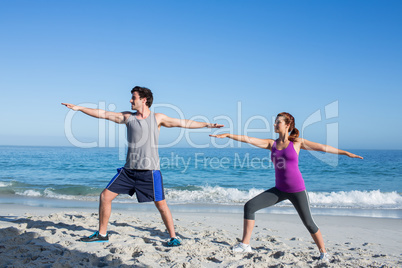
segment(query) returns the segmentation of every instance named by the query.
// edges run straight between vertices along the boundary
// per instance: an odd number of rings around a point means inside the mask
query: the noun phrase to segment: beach
[[[267,160],[267,151],[251,149],[211,149],[200,152],[191,148],[161,150],[161,162],[166,199],[172,212],[176,231],[183,241],[182,246],[171,248],[165,245],[169,237],[161,218],[153,203],[138,204],[135,196],[120,195],[113,202],[113,209],[109,224],[110,241],[106,243],[82,243],[79,239],[93,234],[98,228],[98,204],[99,194],[124,160],[119,159],[117,150],[113,148],[96,148],[88,150],[80,148],[58,147],[32,147],[2,146],[0,159],[0,267],[402,267],[402,224],[401,165],[393,165],[402,161],[402,151],[360,151],[367,158],[357,167],[353,159],[339,158],[338,167],[331,167],[305,152],[301,162],[313,216],[323,235],[331,262],[320,262],[318,249],[289,201],[285,201],[256,213],[256,222],[251,241],[252,253],[234,254],[231,249],[242,238],[243,218],[243,205],[250,199],[274,185],[274,171]],[[215,166],[216,160],[224,166]],[[379,167],[379,161],[386,163]]]
[[[98,227],[96,203],[91,201],[91,206],[69,207],[67,201],[65,207],[38,207],[21,204],[0,204],[0,267],[401,267],[402,263],[402,219],[344,216],[329,216],[315,215],[314,217],[323,234],[330,257],[330,263],[320,261],[318,251],[310,236],[297,215],[290,215],[258,212],[251,242],[253,253],[233,254],[231,248],[240,240],[242,233],[242,213],[216,212],[194,208],[185,211],[174,205],[170,206],[173,215],[176,231],[183,241],[183,246],[170,248],[165,245],[169,237],[158,212],[152,205],[133,205],[131,209],[114,208],[109,223],[110,240],[106,243],[88,243],[78,242],[79,238],[91,235]]]
[[[402,1],[257,1],[208,1],[0,1],[0,22],[2,26],[1,63],[0,194],[0,268],[153,267],[171,268],[186,267],[321,267],[402,268],[402,127],[400,123],[401,105],[402,36],[398,34],[402,25]],[[109,202],[113,199],[107,242],[85,243],[82,238],[97,239],[99,199],[103,216],[109,213]],[[256,220],[250,243],[253,252],[233,253],[243,236],[243,217],[252,218],[255,212]],[[174,228],[183,244],[169,248],[172,223],[164,202],[153,204],[165,199],[173,216]],[[318,246],[323,249],[322,239],[329,257],[321,261]],[[247,228],[244,235],[247,244],[250,232]],[[105,222],[102,216],[102,233]]]

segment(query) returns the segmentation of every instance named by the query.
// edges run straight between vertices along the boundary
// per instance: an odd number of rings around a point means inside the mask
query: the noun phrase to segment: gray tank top
[[[145,119],[136,119],[136,113],[134,113],[130,116],[126,124],[127,128],[127,133],[128,149],[126,161],[124,168],[128,169],[151,170],[160,170],[158,148],[159,131],[155,115],[152,111],[151,114]]]

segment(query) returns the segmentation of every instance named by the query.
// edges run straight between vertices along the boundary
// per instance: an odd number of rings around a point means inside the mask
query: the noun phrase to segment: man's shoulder
[[[135,115],[135,113],[128,111],[124,111],[126,112],[122,112],[124,119],[125,122],[127,123],[127,122],[131,116]]]
[[[166,120],[168,117],[168,116],[162,113],[154,113],[155,118],[158,126],[161,126],[159,125],[163,124],[164,120],[165,122]]]
[[[159,120],[167,117],[165,114],[161,113],[154,113],[155,118]]]

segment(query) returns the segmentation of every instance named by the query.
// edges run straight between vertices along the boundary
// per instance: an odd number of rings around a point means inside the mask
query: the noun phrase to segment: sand
[[[318,250],[297,215],[288,215],[261,213],[257,214],[256,223],[251,242],[253,253],[233,254],[231,248],[242,236],[242,213],[187,212],[175,211],[175,207],[171,206],[177,234],[183,239],[183,246],[171,248],[166,246],[168,236],[159,214],[154,207],[149,207],[149,211],[122,210],[114,209],[110,220],[109,231],[111,235],[109,243],[88,243],[78,242],[79,238],[90,235],[97,230],[98,223],[96,210],[89,208],[44,208],[21,205],[12,205],[0,204],[0,267],[402,267],[402,220],[358,217],[322,216],[313,216],[323,233],[327,249],[331,256],[329,263],[320,261]]]

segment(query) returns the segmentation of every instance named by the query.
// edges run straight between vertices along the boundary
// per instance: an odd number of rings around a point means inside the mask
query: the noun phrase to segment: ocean
[[[122,148],[92,148],[88,149],[71,147],[0,146],[0,203],[20,203],[26,200],[41,200],[49,206],[69,200],[80,201],[97,201],[100,193],[116,173],[116,169],[123,166],[125,162],[125,155]],[[402,150],[350,150],[354,153],[363,156],[364,160],[350,158],[343,156],[316,154],[301,150],[299,164],[309,195],[312,209],[314,214],[347,215],[398,218],[402,218]],[[265,190],[274,186],[275,178],[269,150],[249,148],[198,149],[188,148],[161,148],[159,152],[166,197],[168,204],[181,207],[194,206],[218,207],[222,210],[233,210],[240,211],[246,201]],[[290,202],[285,201],[270,209],[276,213],[295,213]],[[128,196],[120,196],[113,202],[119,204],[128,204],[137,203],[136,199]]]

